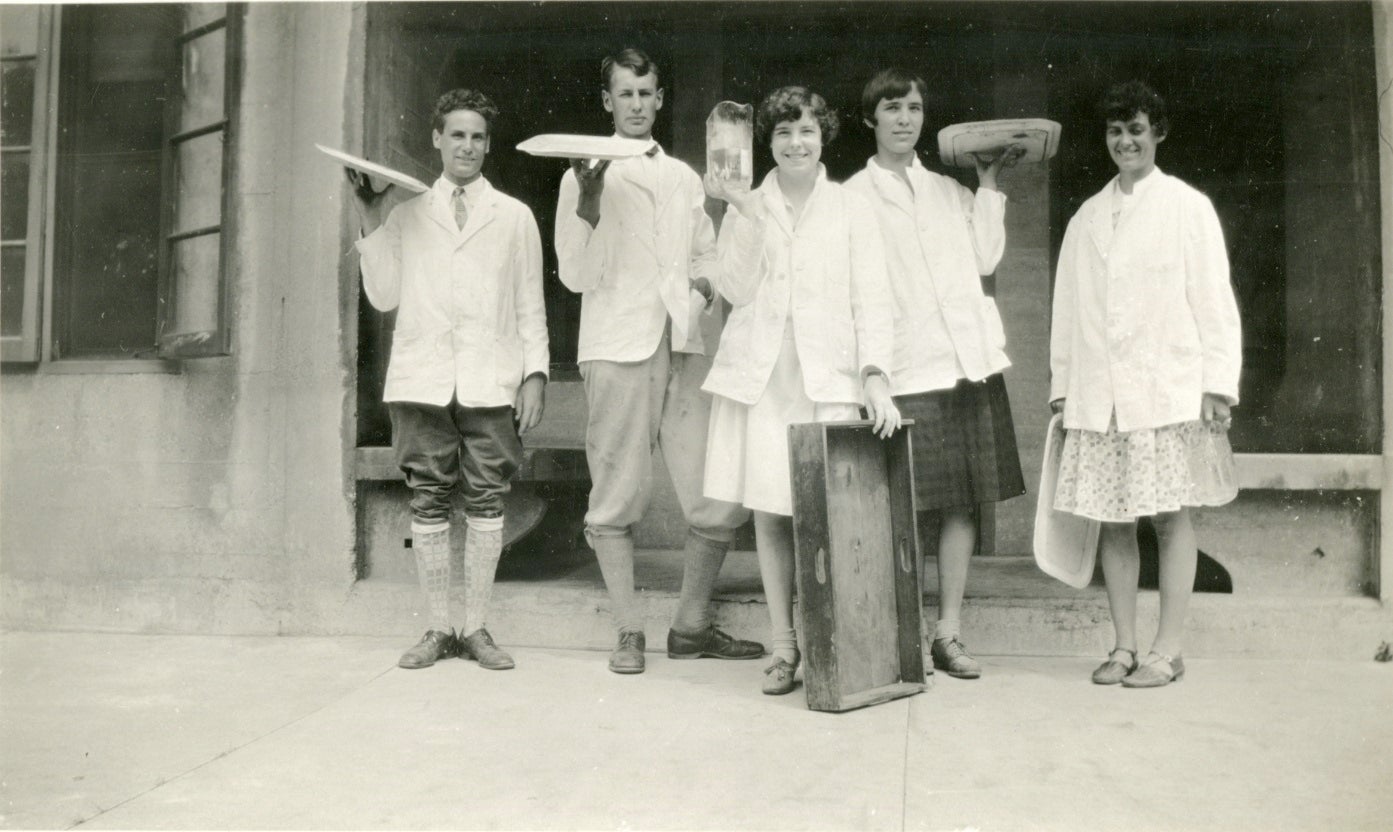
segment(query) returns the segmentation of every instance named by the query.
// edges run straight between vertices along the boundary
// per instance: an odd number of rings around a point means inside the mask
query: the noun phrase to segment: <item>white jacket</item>
[[[1119,431],[1155,428],[1200,418],[1203,393],[1215,393],[1237,404],[1241,357],[1241,330],[1221,226],[1209,199],[1182,181],[1156,170],[1136,185],[1134,203],[1113,230],[1112,203],[1116,180],[1085,202],[1068,225],[1058,261],[1051,338],[1051,400],[1065,397],[1064,427],[1105,432],[1114,410]]]
[[[926,170],[916,156],[908,172],[913,191],[873,160],[844,184],[864,197],[874,208],[884,238],[888,271],[895,298],[893,393],[897,395],[952,388],[961,377],[979,381],[1008,367],[1003,326],[995,302],[982,291],[981,276],[994,272],[1005,248],[1005,195],[989,188],[979,188],[975,195],[952,178]]]
[[[705,193],[700,179],[688,165],[659,151],[647,164],[641,157],[613,161],[607,171],[600,201],[600,220],[595,229],[575,214],[580,188],[569,169],[561,178],[555,233],[559,277],[566,287],[583,295],[577,360],[640,361],[653,355],[671,316],[673,351],[703,354],[706,350],[697,318],[706,307],[705,299],[691,288],[690,281],[703,276],[715,284],[715,233],[705,210]],[[645,174],[645,163],[656,170],[656,181]]]
[[[461,405],[475,407],[513,405],[523,378],[535,373],[548,374],[549,355],[542,282],[541,241],[534,217],[526,205],[485,183],[463,229],[457,228],[450,202],[451,185],[442,177],[431,190],[395,207],[381,227],[357,243],[368,300],[380,311],[398,310],[383,400],[445,405],[455,396]]]
[[[752,220],[730,208],[720,229],[718,289],[734,305],[703,390],[753,405],[764,392],[781,349],[785,321],[791,317],[806,393],[812,401],[826,403],[859,403],[862,399],[861,371],[873,367],[886,371],[892,359],[892,296],[885,269],[883,244],[870,207],[859,195],[827,180],[823,169],[796,225],[791,224],[775,170],[770,172],[757,190],[764,200],[764,218]]]

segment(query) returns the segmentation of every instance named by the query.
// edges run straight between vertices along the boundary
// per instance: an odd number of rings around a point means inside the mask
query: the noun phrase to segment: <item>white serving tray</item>
[[[315,147],[346,167],[383,179],[417,193],[429,191],[429,186],[417,179],[406,174],[356,156],[316,143]]]
[[[576,159],[616,160],[640,155],[649,151],[655,145],[653,140],[642,140],[611,136],[602,136],[571,134],[540,134],[517,145],[518,150],[533,156]]]
[[[1047,574],[1075,588],[1085,588],[1092,579],[1097,555],[1101,525],[1098,521],[1053,509],[1065,434],[1061,414],[1054,414],[1048,424],[1033,536],[1033,551],[1038,567]]]
[[[1061,128],[1059,123],[1048,119],[1032,118],[1028,119],[1009,119],[961,123],[948,126],[939,131],[938,138],[940,157],[944,164],[956,167],[974,167],[973,153],[993,155],[1011,144],[1020,144],[1027,150],[1020,162],[1042,162],[1054,156],[1058,150]]]

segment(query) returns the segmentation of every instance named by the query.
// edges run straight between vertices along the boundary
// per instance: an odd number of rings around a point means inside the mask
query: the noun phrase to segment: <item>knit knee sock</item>
[[[717,578],[727,553],[728,544],[715,541],[689,530],[687,537],[684,556],[684,571],[678,608],[671,628],[682,633],[695,633],[705,630],[711,623],[710,604]]]
[[[451,631],[449,609],[451,563],[450,556],[450,526],[448,522],[426,525],[412,522],[413,546],[419,582],[427,601],[430,629],[447,633]]]
[[[634,583],[634,562],[632,537],[626,536],[593,536],[591,542],[594,547],[611,602],[612,617],[618,630],[642,630],[642,622],[636,610]]]
[[[503,517],[483,518],[466,516],[467,527],[464,551],[463,579],[465,603],[464,610],[464,623],[460,634],[465,637],[485,626],[489,602],[502,547]]]

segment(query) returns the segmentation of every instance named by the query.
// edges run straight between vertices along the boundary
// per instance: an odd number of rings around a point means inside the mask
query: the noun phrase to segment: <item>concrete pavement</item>
[[[762,662],[674,662],[650,652],[648,673],[626,678],[606,672],[605,653],[518,648],[516,671],[489,672],[457,659],[420,671],[397,670],[398,639],[159,636],[12,632],[0,635],[0,825],[6,828],[283,829],[590,829],[1367,830],[1393,828],[1393,663],[1195,659],[1183,683],[1144,692],[1090,685],[1095,658],[984,658],[985,677],[972,683],[939,676],[933,689],[912,698],[841,715],[807,712],[800,691],[779,699],[759,694]]]

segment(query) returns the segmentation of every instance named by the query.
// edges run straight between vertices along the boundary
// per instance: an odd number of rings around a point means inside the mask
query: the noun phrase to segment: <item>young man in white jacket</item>
[[[924,80],[892,68],[873,77],[862,93],[864,123],[876,133],[877,155],[845,184],[872,204],[885,241],[887,266],[895,299],[894,358],[889,371],[896,403],[905,419],[912,419],[917,506],[922,515],[938,514],[937,562],[939,582],[938,618],[931,647],[932,666],[958,678],[978,678],[982,670],[960,639],[960,617],[969,565],[979,534],[979,505],[1020,496],[1025,490],[1002,370],[1009,366],[1001,321],[993,300],[982,291],[981,276],[993,273],[1004,251],[1006,198],[996,187],[1001,167],[1015,163],[1022,150],[1011,147],[991,161],[977,161],[979,184],[975,194],[949,177],[926,170],[915,152],[924,125]]]
[[[669,658],[756,659],[764,653],[762,644],[734,639],[713,625],[709,608],[715,582],[736,529],[749,518],[741,506],[704,498],[702,488],[710,399],[699,388],[710,365],[698,320],[716,299],[711,280],[716,263],[713,225],[704,210],[705,194],[697,173],[656,147],[645,156],[589,166],[576,162],[562,178],[557,212],[556,243],[560,280],[583,297],[578,359],[588,402],[586,451],[592,482],[585,533],[599,560],[619,635],[609,666],[615,673],[640,673],[645,669],[643,617],[635,602],[632,526],[644,516],[652,490],[653,448],[660,447],[689,527],[680,603],[666,642]],[[649,141],[663,97],[658,68],[641,50],[627,49],[602,61],[602,100],[618,136]]]
[[[376,193],[365,176],[349,171],[365,237],[357,243],[366,294],[375,309],[398,312],[384,395],[391,411],[395,456],[411,489],[413,547],[420,583],[428,602],[430,625],[422,640],[399,659],[403,668],[422,668],[459,654],[493,670],[513,668],[513,658],[496,646],[484,624],[502,543],[503,499],[523,457],[519,434],[540,422],[549,356],[542,287],[540,235],[532,213],[523,203],[494,189],[481,173],[498,109],[484,94],[459,88],[440,96],[433,114],[433,144],[439,151],[444,172],[429,191],[396,205],[382,222],[386,191]],[[464,608],[451,609],[451,493],[463,481],[466,530],[463,558]],[[451,623],[464,623],[457,636]]]

